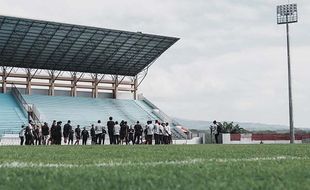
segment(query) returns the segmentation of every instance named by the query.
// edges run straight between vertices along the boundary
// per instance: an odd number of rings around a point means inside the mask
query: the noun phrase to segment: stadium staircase
[[[18,133],[22,125],[27,123],[27,116],[23,111],[23,110],[18,104],[12,93],[5,93],[7,94],[0,93],[0,137],[4,134],[14,134]]]

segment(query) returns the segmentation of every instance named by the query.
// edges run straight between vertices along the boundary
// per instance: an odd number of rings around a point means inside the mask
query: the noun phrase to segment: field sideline
[[[306,144],[294,145],[180,145],[158,146],[70,146],[50,146],[46,147],[40,146],[33,147],[5,146],[0,147],[0,189],[193,189],[301,189],[309,189],[310,179],[310,146]]]

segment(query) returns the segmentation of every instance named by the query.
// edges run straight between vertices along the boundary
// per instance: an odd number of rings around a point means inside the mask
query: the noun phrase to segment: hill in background
[[[284,132],[288,131],[289,127],[284,125],[266,124],[259,123],[241,122],[234,122],[235,124],[239,124],[239,126],[249,131],[279,131]],[[208,130],[213,121],[190,120],[183,119],[177,118],[173,118],[177,121],[186,127],[190,129],[203,130]],[[298,128],[298,129],[306,131],[310,131],[310,128]]]

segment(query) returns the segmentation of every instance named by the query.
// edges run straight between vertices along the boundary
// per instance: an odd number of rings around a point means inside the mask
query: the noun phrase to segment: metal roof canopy
[[[12,67],[29,68],[66,71],[108,74],[130,76],[135,76],[159,57],[164,52],[180,38],[178,38],[147,34],[136,32],[131,32],[78,25],[67,24],[54,22],[12,17],[4,16],[0,16],[0,65]]]

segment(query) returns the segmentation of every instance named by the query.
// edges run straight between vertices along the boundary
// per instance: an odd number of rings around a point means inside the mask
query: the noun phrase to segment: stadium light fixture
[[[286,24],[286,30],[287,46],[287,50],[288,70],[288,80],[289,100],[289,112],[290,132],[290,143],[294,143],[295,139],[294,130],[293,109],[292,93],[291,74],[290,52],[290,47],[289,28],[289,24],[298,22],[297,4],[287,4],[283,5],[278,5],[277,8],[277,24]]]

